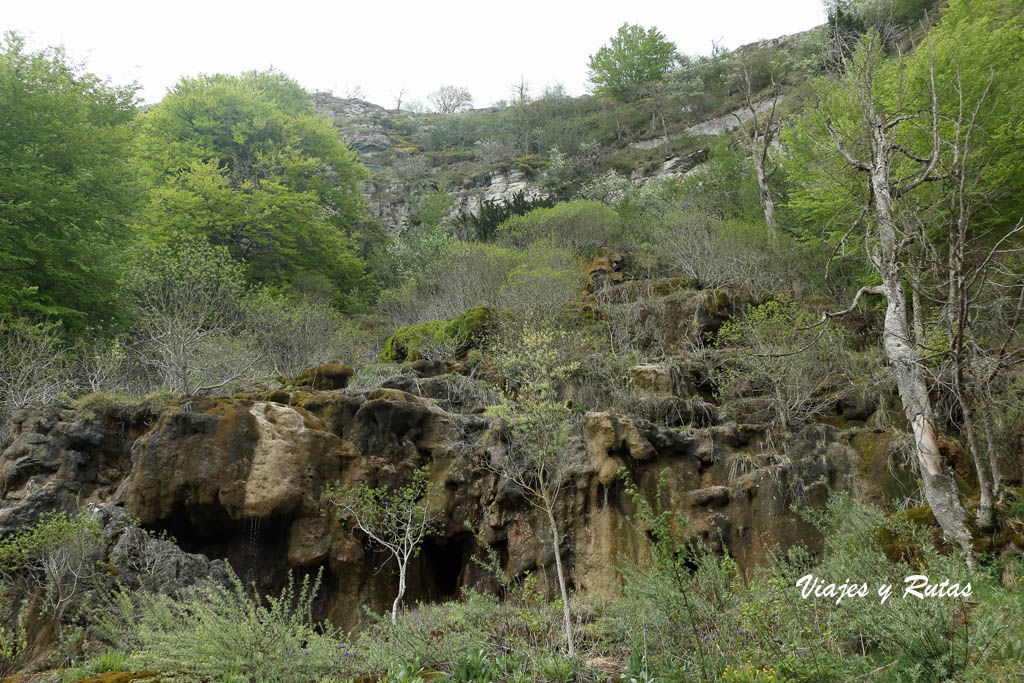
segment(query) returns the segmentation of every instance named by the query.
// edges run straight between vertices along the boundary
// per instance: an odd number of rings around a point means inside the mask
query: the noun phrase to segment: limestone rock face
[[[53,510],[73,511],[83,504],[107,499],[129,468],[128,446],[152,416],[128,417],[114,425],[81,420],[78,412],[57,406],[25,408],[14,412],[12,438],[0,457],[0,536],[9,533],[22,526],[34,524],[42,513]]]
[[[752,117],[750,110],[745,107],[715,118],[697,124],[686,129],[685,134],[693,136],[708,135],[717,135],[734,130],[747,121]],[[770,110],[774,104],[770,98],[754,104],[754,109],[759,113]],[[777,103],[781,103],[783,98],[780,96]]]
[[[273,403],[256,403],[248,410],[255,422],[257,437],[253,451],[252,461],[244,486],[244,499],[242,513],[247,517],[262,517],[291,514],[297,511],[307,514],[317,514],[320,504],[311,495],[329,472],[328,455],[334,448],[337,437],[325,431],[320,420],[302,415],[298,409]]]
[[[67,409],[35,409],[19,415],[14,439],[0,456],[0,473],[7,488],[0,502],[0,523],[9,530],[31,522],[47,509],[72,509],[79,499],[104,505],[110,519],[131,515],[153,530],[166,530],[177,539],[181,552],[146,543],[128,526],[112,537],[111,554],[122,563],[193,581],[204,575],[220,576],[227,560],[239,575],[266,590],[279,590],[290,568],[326,569],[320,612],[346,628],[360,623],[362,605],[387,610],[397,585],[391,569],[377,571],[386,558],[333,514],[325,493],[332,483],[395,486],[408,482],[414,470],[426,465],[435,486],[431,505],[441,523],[438,535],[427,540],[409,574],[409,600],[453,599],[464,586],[488,587],[489,581],[470,559],[482,551],[467,524],[502,556],[509,576],[534,571],[548,590],[556,591],[548,524],[517,488],[483,465],[504,447],[499,426],[459,401],[431,399],[451,377],[406,377],[375,390],[359,393],[341,389],[287,392],[288,403],[220,398],[175,402],[136,425],[89,421]],[[617,474],[623,467],[653,505],[660,485],[662,502],[691,519],[688,533],[717,549],[727,549],[744,570],[764,561],[771,550],[800,540],[814,547],[818,534],[789,511],[794,500],[823,503],[826,489],[813,483],[822,477],[835,488],[854,488],[870,441],[826,426],[810,428],[788,440],[786,458],[775,456],[764,425],[693,421],[673,426],[605,411],[584,416],[582,435],[566,454],[575,464],[555,514],[565,543],[562,554],[574,589],[594,595],[612,595],[622,584],[615,567],[623,556],[641,564],[651,559],[645,533],[632,518],[636,510]],[[695,369],[665,365],[639,366],[634,373],[656,400],[700,400],[663,395],[685,393]]]
[[[90,507],[93,517],[102,527],[102,536],[107,543],[106,561],[118,569],[117,576],[124,585],[155,588],[170,594],[186,588],[204,585],[226,585],[228,580],[227,569],[223,561],[210,559],[200,554],[186,553],[171,541],[148,534],[133,523],[130,513],[124,508],[110,504],[101,504]]]

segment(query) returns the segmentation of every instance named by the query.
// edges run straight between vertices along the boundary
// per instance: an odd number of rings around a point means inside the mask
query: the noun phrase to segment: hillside
[[[1024,8],[1018,0],[938,2],[836,3],[828,26],[703,57],[674,55],[648,78],[582,97],[521,87],[508,103],[450,113],[398,111],[304,89],[279,71],[184,78],[160,104],[139,112],[129,94],[69,69],[59,53],[30,53],[10,35],[0,65],[0,85],[19,95],[0,134],[0,401],[0,674],[19,680],[359,681],[1022,680],[1024,590],[1024,246],[1024,136],[1020,124]],[[910,576],[925,577],[927,596],[903,592]]]

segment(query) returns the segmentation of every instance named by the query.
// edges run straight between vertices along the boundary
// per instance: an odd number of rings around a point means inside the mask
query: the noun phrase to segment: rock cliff
[[[386,557],[369,548],[326,510],[325,488],[335,481],[381,486],[406,483],[414,469],[427,465],[437,491],[432,503],[442,521],[440,534],[428,540],[410,573],[410,600],[432,601],[455,597],[463,586],[486,588],[494,583],[471,559],[485,543],[495,549],[510,577],[533,571],[552,584],[553,559],[544,522],[514,487],[483,466],[502,440],[491,421],[460,402],[435,398],[438,384],[456,382],[448,375],[401,383],[418,395],[395,388],[276,391],[271,395],[173,401],[159,409],[91,416],[66,408],[23,409],[16,417],[13,441],[0,453],[0,532],[33,522],[45,510],[111,503],[149,528],[169,532],[185,552],[225,561],[265,591],[279,588],[290,570],[327,572],[318,609],[340,626],[354,626],[361,618],[361,604],[381,611],[389,606],[396,588],[392,567],[378,571]],[[716,549],[727,550],[748,570],[771,551],[801,541],[816,547],[816,533],[790,510],[793,502],[823,503],[828,486],[876,491],[901,485],[873,461],[887,456],[875,432],[864,427],[843,432],[826,425],[804,428],[781,448],[773,447],[767,426],[721,422],[715,413],[671,426],[607,412],[581,414],[572,447],[582,456],[559,506],[558,522],[565,538],[564,555],[574,589],[592,595],[610,595],[620,583],[614,567],[625,556],[643,563],[648,553],[644,532],[629,523],[634,508],[616,474],[624,467],[653,502],[659,479],[665,483],[664,504],[690,517],[689,533]],[[684,398],[693,393],[691,369],[646,364],[633,370],[645,400]]]

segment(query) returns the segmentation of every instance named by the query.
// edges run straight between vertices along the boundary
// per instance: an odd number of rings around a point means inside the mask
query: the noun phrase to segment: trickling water
[[[261,517],[249,517],[248,522],[249,540],[247,552],[247,558],[248,574],[247,579],[251,581],[254,577],[252,576],[255,568],[261,533]]]

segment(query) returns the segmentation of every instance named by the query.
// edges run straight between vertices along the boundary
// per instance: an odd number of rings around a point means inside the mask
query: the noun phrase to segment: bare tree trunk
[[[969,403],[970,399],[966,394],[962,374],[958,368],[956,382],[956,390],[963,415],[964,428],[967,434],[968,445],[977,475],[979,486],[979,504],[976,515],[976,519],[979,529],[990,529],[993,524],[993,486],[989,463],[982,456],[976,434],[973,412]]]
[[[915,449],[926,499],[946,537],[960,546],[970,567],[975,566],[970,534],[965,525],[966,513],[961,503],[953,477],[946,470],[940,453],[930,399],[916,356],[914,338],[909,327],[903,285],[904,278],[900,235],[893,215],[887,158],[889,148],[885,136],[885,125],[874,121],[872,147],[873,157],[870,172],[879,237],[880,250],[875,259],[875,266],[882,280],[882,290],[887,299],[883,330],[884,346],[906,417],[912,428],[915,440]]]
[[[979,487],[979,503],[976,515],[977,526],[981,529],[990,529],[993,523],[993,492],[992,473],[988,462],[982,456],[976,433],[971,398],[964,381],[965,343],[968,321],[968,294],[964,274],[964,245],[966,237],[966,213],[961,210],[957,223],[957,228],[950,241],[950,303],[952,310],[951,323],[949,327],[951,353],[954,366],[954,392],[961,409],[964,430],[967,436],[968,445],[976,473]]]
[[[759,191],[761,204],[763,209],[766,224],[769,228],[773,236],[777,236],[777,226],[775,216],[775,210],[774,201],[768,183],[768,179],[765,169],[764,156],[755,152],[752,156],[754,164]]]
[[[392,607],[391,616],[392,624],[397,626],[397,620],[399,605],[406,591],[406,579],[407,561],[405,562],[399,561],[399,583],[398,592]]]
[[[1002,474],[991,426],[991,416],[989,410],[991,399],[988,387],[982,387],[982,394],[979,398],[979,408],[982,418],[982,422],[986,440],[986,448],[993,485],[993,495],[1000,504],[1005,500],[1005,485]]]
[[[563,606],[563,617],[567,648],[567,655],[571,658],[575,656],[575,649],[571,621],[571,617],[565,577],[560,555],[560,537],[554,516],[553,503],[549,497],[545,497],[544,504],[552,534],[556,570]]]
[[[768,182],[777,169],[767,170],[770,163],[769,155],[770,147],[776,131],[775,123],[776,109],[780,94],[778,87],[773,83],[775,87],[771,108],[766,119],[759,119],[757,107],[753,100],[754,93],[749,69],[744,67],[742,71],[745,99],[752,123],[752,130],[748,131],[744,122],[736,112],[734,114],[751,156],[759,190],[759,196],[767,226],[773,239],[778,237],[778,230],[775,215],[775,205]]]

